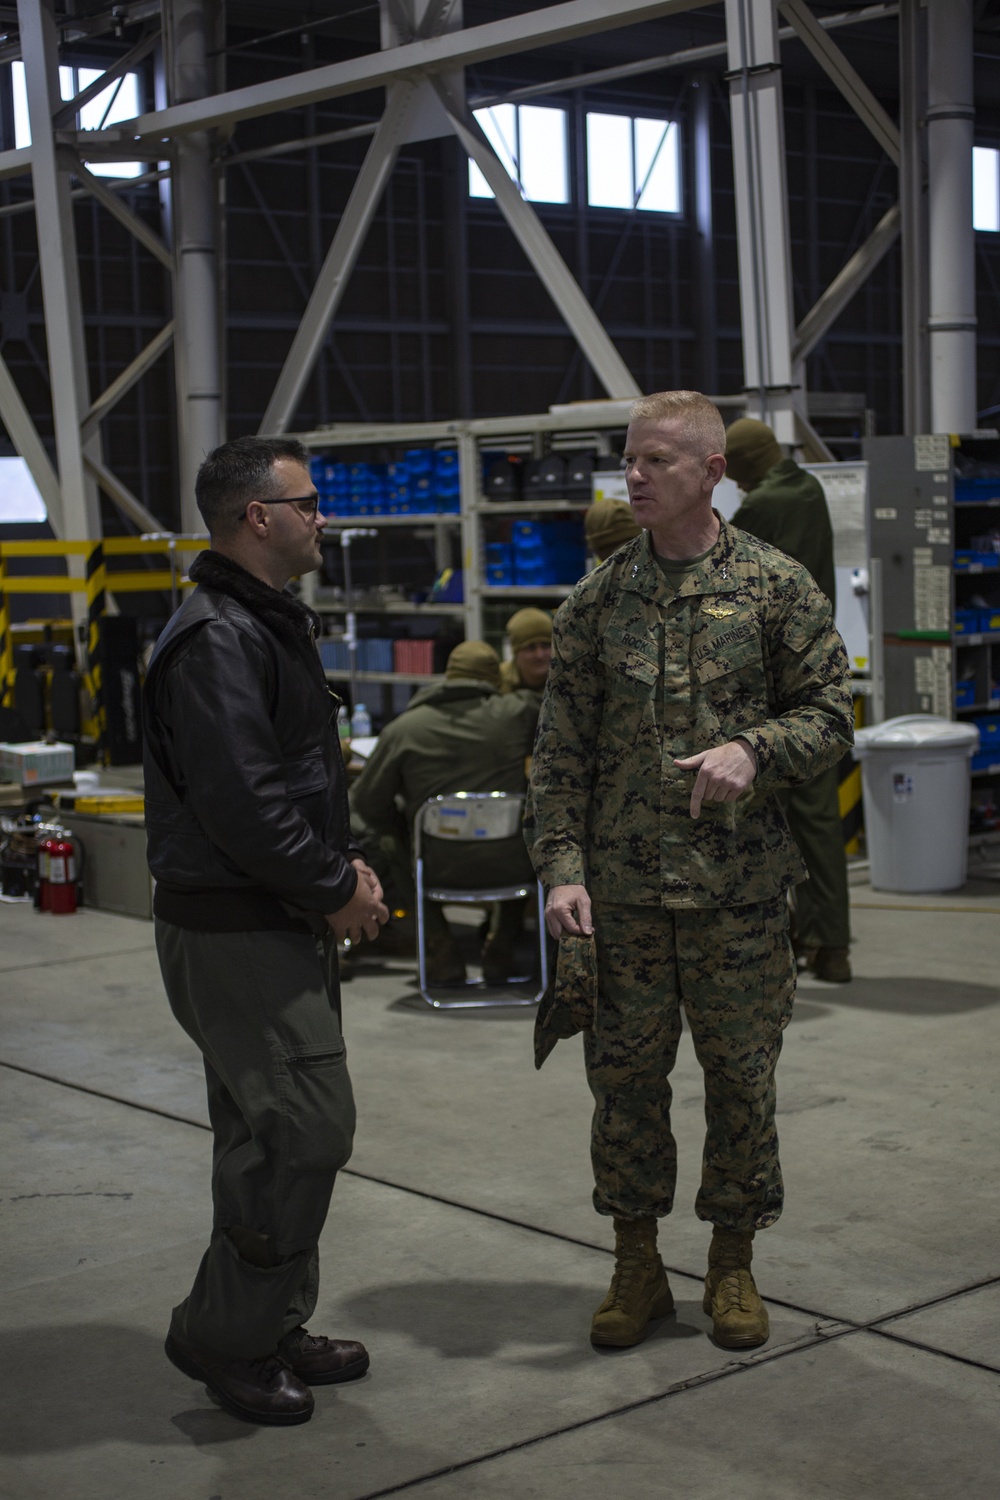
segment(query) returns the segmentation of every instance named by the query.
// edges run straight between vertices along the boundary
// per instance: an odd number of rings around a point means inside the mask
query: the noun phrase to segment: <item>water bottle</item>
[[[350,722],[351,737],[356,740],[362,738],[370,737],[372,733],[372,721],[368,708],[360,702],[355,705]]]

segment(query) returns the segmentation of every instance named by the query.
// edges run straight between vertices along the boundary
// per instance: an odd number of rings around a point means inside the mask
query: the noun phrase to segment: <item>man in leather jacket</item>
[[[308,1420],[314,1407],[310,1385],[353,1379],[369,1367],[363,1345],[309,1335],[304,1326],[317,1304],[319,1240],[337,1171],[351,1155],[354,1107],[341,1030],[336,938],[375,937],[387,915],[378,881],[353,841],[332,699],[315,649],[315,616],[284,590],[290,578],[319,567],[322,528],[305,448],[295,441],[242,438],[214,450],[198,472],[195,494],[212,542],[189,569],[198,586],[159,636],[144,688],[146,818],[158,955],[167,995],[177,1019],[203,1052],[213,1133],[213,1233],[188,1297],[174,1311],[165,1350],[178,1369],[207,1385],[227,1408],[248,1420],[282,1426]]]

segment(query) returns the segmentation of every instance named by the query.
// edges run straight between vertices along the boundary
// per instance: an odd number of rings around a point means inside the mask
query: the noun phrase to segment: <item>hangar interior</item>
[[[460,498],[429,521],[367,505],[330,520],[315,600],[350,659],[331,674],[384,725],[432,673],[359,667],[358,645],[400,641],[399,619],[431,622],[413,637],[446,644],[474,632],[498,643],[517,603],[555,604],[569,588],[489,587],[485,547],[505,545],[479,488],[485,454],[538,460],[586,447],[615,470],[630,399],[666,387],[704,390],[731,416],[760,416],[805,463],[869,474],[867,552],[852,563],[865,626],[856,681],[860,719],[925,710],[998,725],[1000,653],[982,616],[1000,607],[978,550],[956,486],[969,474],[999,476],[1000,6],[997,1],[583,0],[530,8],[517,0],[304,0],[281,6],[244,0],[22,0],[0,7],[0,462],[16,463],[27,505],[0,497],[0,664],[5,706],[14,703],[15,652],[61,643],[89,691],[102,646],[96,614],[127,622],[126,652],[155,639],[185,587],[183,542],[202,533],[192,475],[210,447],[239,433],[299,433],[324,462],[390,464],[411,449],[455,450]],[[995,1489],[1000,1266],[996,1252],[997,836],[1000,753],[974,771],[968,878],[959,890],[907,896],[875,887],[865,858],[851,861],[853,983],[837,987],[803,974],[779,1073],[779,1123],[789,1202],[779,1225],[758,1239],[755,1267],[773,1322],[769,1344],[739,1355],[712,1344],[699,1290],[708,1233],[691,1212],[701,1145],[701,1075],[686,1039],[673,1083],[681,1168],[678,1207],[660,1235],[679,1310],[631,1352],[595,1353],[586,1326],[608,1275],[610,1228],[590,1208],[589,1097],[575,1039],[532,1070],[531,1007],[435,1012],[419,998],[411,963],[377,958],[345,969],[345,1028],[361,1122],[327,1225],[318,1329],[368,1343],[372,1374],[318,1398],[316,1417],[295,1432],[241,1425],[163,1360],[169,1307],[208,1233],[210,1155],[200,1058],[166,1010],[149,917],[86,905],[67,922],[17,901],[0,903],[5,1341],[17,1379],[0,1451],[10,1494],[102,1499],[143,1487],[162,1497],[353,1496],[715,1496],[723,1486],[746,1500],[984,1496]],[[918,543],[947,581],[938,611],[890,585],[895,554]],[[922,536],[910,471],[947,474],[947,537]],[[109,669],[79,728],[79,749],[112,729]],[[102,785],[139,794],[142,774],[122,747],[94,775]],[[880,554],[871,517],[889,498],[895,519]],[[122,855],[120,883],[138,890],[147,877]],[[444,596],[448,571],[465,574],[465,596]],[[971,635],[956,631],[959,610],[977,612]]]

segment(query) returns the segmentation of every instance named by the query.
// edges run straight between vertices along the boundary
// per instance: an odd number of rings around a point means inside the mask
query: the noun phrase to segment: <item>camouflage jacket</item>
[[[627,903],[707,908],[762,901],[804,878],[805,870],[775,795],[777,789],[805,782],[840,759],[853,740],[848,660],[828,602],[804,568],[781,553],[723,522],[715,548],[671,593],[644,532],[582,580],[556,614],[552,661],[535,746],[524,832],[536,871],[544,885],[584,884],[593,897]],[[757,755],[758,772],[750,792],[737,802],[704,803],[697,821],[688,812],[695,772],[675,768],[673,761],[738,738],[748,741]]]

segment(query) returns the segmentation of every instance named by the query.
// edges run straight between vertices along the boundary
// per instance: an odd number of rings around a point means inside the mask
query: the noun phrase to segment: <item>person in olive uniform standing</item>
[[[785,458],[769,426],[755,419],[742,418],[729,427],[726,436],[727,473],[746,494],[731,523],[772,545],[806,567],[835,608],[835,570],[832,526],[822,485],[790,458]],[[802,785],[782,792],[782,804],[805,863],[809,879],[796,887],[797,924],[796,946],[818,978],[830,982],[848,982],[852,979],[849,957],[850,930],[847,868],[839,803],[839,771],[833,766]]]
[[[539,696],[533,692],[500,693],[500,661],[494,649],[482,641],[465,641],[450,653],[444,680],[416,692],[406,710],[386,726],[369,761],[351,791],[352,809],[385,854],[392,854],[396,889],[412,907],[412,831],[415,814],[428,798],[457,791],[525,791],[526,783],[525,759],[530,753],[539,710]],[[453,872],[442,857],[436,864],[440,880],[489,886],[533,881],[532,868],[520,836],[477,846],[456,847]],[[482,954],[484,977],[490,983],[503,982],[512,970],[513,947],[523,923],[523,902],[499,902]],[[466,976],[464,959],[439,905],[427,904],[427,974],[433,984],[463,983]]]
[[[320,567],[322,526],[306,448],[290,439],[241,438],[215,449],[197,472],[196,499],[212,540],[189,569],[196,586],[159,637],[144,684],[145,812],[158,958],[171,1009],[203,1054],[213,1134],[213,1232],[189,1295],[174,1309],[165,1348],[171,1363],[209,1388],[229,1410],[250,1421],[281,1425],[308,1421],[315,1403],[309,1386],[353,1379],[369,1368],[364,1346],[306,1333],[318,1294],[318,1244],[337,1172],[350,1157],[356,1115],[341,1033],[336,941],[375,936],[387,917],[378,882],[351,835],[335,710],[315,645],[318,618],[284,590],[291,577]]]
[[[825,597],[801,565],[728,525],[712,508],[712,492],[725,471],[725,426],[715,405],[697,392],[664,392],[633,403],[624,456],[633,514],[644,531],[581,581],[556,614],[552,660],[534,753],[524,832],[537,874],[547,889],[547,927],[553,938],[594,939],[598,998],[585,1042],[586,1073],[595,1104],[591,1140],[596,1210],[615,1219],[616,1265],[609,1293],[594,1316],[590,1338],[597,1345],[628,1346],[643,1339],[649,1322],[674,1306],[656,1244],[657,1220],[673,1208],[676,1167],[668,1078],[679,1046],[682,1002],[705,1078],[707,1134],[696,1214],[713,1225],[704,1298],[718,1343],[751,1348],[769,1337],[768,1319],[750,1270],[754,1232],[776,1223],[784,1202],[775,1128],[775,1068],[794,996],[795,968],[788,936],[787,888],[802,878],[802,864],[775,793],[837,762],[853,739],[848,660]]]

